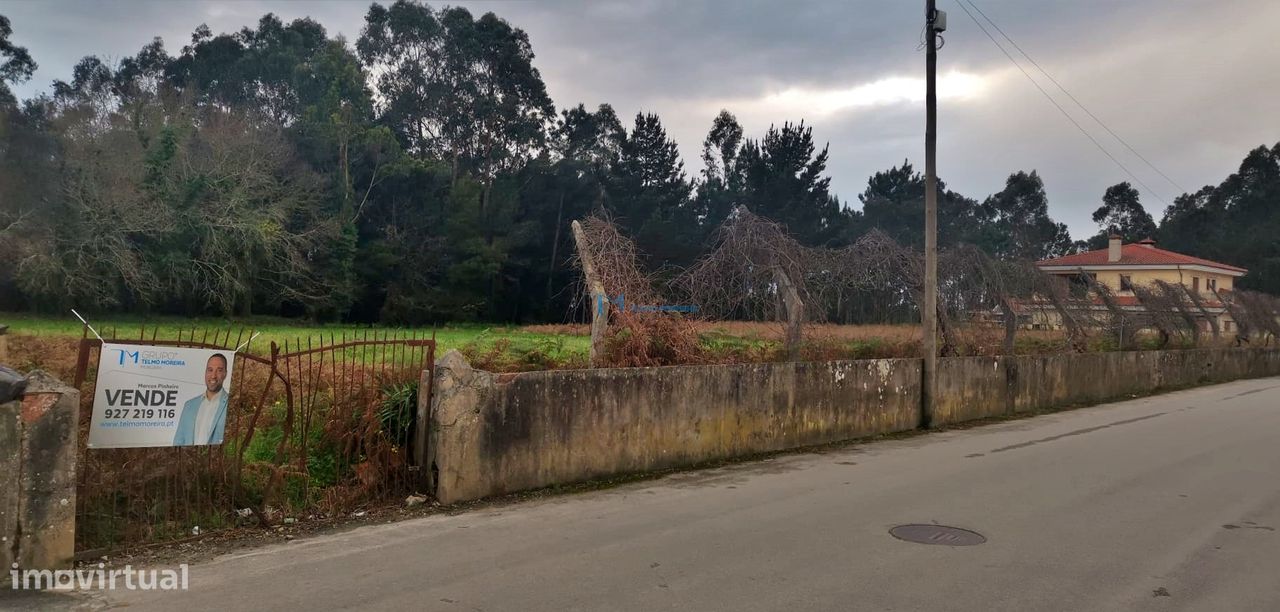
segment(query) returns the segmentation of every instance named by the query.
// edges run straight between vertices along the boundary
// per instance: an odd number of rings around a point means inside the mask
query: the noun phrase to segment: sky
[[[1116,161],[1108,158],[1057,109],[971,20],[957,0],[937,0],[949,18],[939,59],[938,173],[950,189],[980,199],[1001,189],[1009,173],[1036,169],[1045,183],[1053,218],[1067,223],[1078,240],[1097,233],[1090,216],[1108,185],[1131,181],[1157,222],[1176,195],[1224,180],[1251,148],[1280,142],[1280,2],[1265,0],[972,0],[1025,52],[1141,157],[1134,154],[1079,108],[985,21],[986,28]],[[828,171],[835,194],[853,208],[870,175],[908,160],[924,171],[924,99],[923,2],[904,0],[527,0],[452,2],[478,14],[491,11],[529,33],[538,67],[558,108],[609,102],[627,124],[637,112],[656,112],[678,144],[691,177],[700,169],[701,143],[720,109],[735,113],[749,137],[759,138],[770,125],[803,120],[830,149]],[[76,60],[90,54],[114,60],[133,54],[157,35],[175,55],[202,22],[215,32],[236,31],[271,11],[286,21],[307,15],[354,44],[370,2],[279,0],[79,1],[0,0],[0,12],[12,20],[14,44],[27,47],[40,67],[32,81],[14,88],[20,98],[47,91],[54,79],[68,79]]]

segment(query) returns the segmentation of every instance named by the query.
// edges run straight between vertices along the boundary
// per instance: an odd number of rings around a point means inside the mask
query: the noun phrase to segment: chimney
[[[1109,238],[1108,253],[1108,263],[1115,263],[1120,261],[1122,254],[1122,237],[1116,234],[1112,234]]]
[[[1147,238],[1140,241],[1139,240],[1139,244],[1147,248],[1155,248],[1156,242],[1153,238]]]

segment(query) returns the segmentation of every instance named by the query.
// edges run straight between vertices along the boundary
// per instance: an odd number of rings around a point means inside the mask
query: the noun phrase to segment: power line
[[[1074,103],[1092,119],[1132,153],[1149,167],[1182,193],[1187,191],[1152,163],[1085,106],[1025,51],[984,12],[971,0],[958,0],[962,3],[966,1],[975,10],[1005,39]]]
[[[1113,155],[1073,117],[1036,81],[990,33],[965,5],[957,0],[957,2],[962,9],[979,28],[1015,66],[1036,88],[1066,118],[1107,157],[1156,199],[1167,206],[1169,204],[1140,179]]]

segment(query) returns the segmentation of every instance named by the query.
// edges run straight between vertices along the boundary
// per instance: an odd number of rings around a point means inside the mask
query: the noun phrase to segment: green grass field
[[[231,334],[227,344],[234,345],[242,330],[246,339],[253,331],[261,334],[244,350],[259,355],[269,354],[272,341],[285,353],[307,348],[308,339],[316,348],[323,342],[370,338],[383,335],[405,337],[412,333],[428,338],[435,334],[437,358],[450,349],[462,350],[472,365],[480,369],[503,372],[588,367],[590,342],[586,325],[548,325],[516,326],[469,324],[408,328],[344,324],[315,324],[291,319],[260,317],[245,319],[119,316],[89,319],[104,337],[138,338],[145,328],[145,338],[176,339],[180,331],[185,339],[194,329],[199,340],[205,331]],[[908,357],[919,354],[919,325],[907,324],[851,325],[815,323],[807,325],[799,359],[807,361]],[[783,346],[784,325],[774,322],[722,321],[694,321],[702,351],[688,363],[753,363],[794,359]],[[25,353],[14,350],[15,363],[43,361],[40,338],[80,338],[83,326],[72,316],[46,316],[0,312],[0,324],[7,324],[13,337],[35,340],[23,342]],[[958,355],[992,355],[1001,352],[1003,331],[988,325],[964,329],[958,348]],[[1070,349],[1061,332],[1022,330],[1017,337],[1016,352],[1022,354],[1054,353]],[[376,347],[347,348],[348,354],[361,361],[379,358]],[[1093,350],[1112,350],[1101,335]]]
[[[571,358],[579,354],[584,358],[589,351],[590,337],[563,333],[550,333],[514,327],[477,324],[411,328],[342,324],[314,324],[279,318],[252,318],[244,320],[232,320],[217,318],[143,317],[113,316],[101,319],[89,318],[89,322],[104,337],[137,338],[144,330],[148,339],[154,331],[158,338],[176,339],[180,331],[186,337],[194,329],[198,339],[206,331],[230,334],[233,343],[243,328],[245,340],[254,332],[260,334],[245,350],[258,354],[267,354],[272,341],[283,347],[287,341],[292,348],[299,340],[305,348],[308,340],[316,344],[321,341],[340,340],[345,332],[348,338],[388,334],[407,336],[411,332],[429,338],[434,332],[437,343],[437,355],[454,348],[472,353],[482,353],[499,349],[503,352],[518,355],[534,352],[550,353],[559,358]],[[19,335],[81,337],[83,325],[72,316],[44,316],[16,313],[0,313],[0,324],[8,325],[10,334]]]

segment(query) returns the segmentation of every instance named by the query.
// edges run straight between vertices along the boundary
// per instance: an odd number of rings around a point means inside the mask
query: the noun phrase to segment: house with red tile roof
[[[1244,268],[1159,248],[1154,240],[1148,239],[1125,245],[1120,237],[1112,235],[1106,249],[1093,250],[1037,262],[1037,267],[1044,272],[1076,281],[1089,279],[1106,288],[1118,306],[1138,313],[1145,309],[1134,291],[1135,287],[1154,287],[1160,282],[1182,286],[1188,292],[1188,301],[1195,303],[1202,328],[1208,332],[1212,327],[1211,318],[1225,334],[1235,332],[1235,324],[1222,298],[1234,289],[1235,280],[1248,272]],[[1056,327],[1052,320],[1053,314],[1044,309],[1034,309],[1045,311],[1035,314],[1048,315],[1033,318],[1050,327]],[[1100,297],[1094,296],[1096,307],[1102,307]]]

